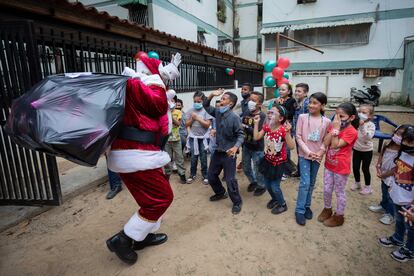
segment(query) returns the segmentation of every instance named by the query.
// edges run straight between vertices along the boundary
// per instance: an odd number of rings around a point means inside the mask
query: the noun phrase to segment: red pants
[[[152,221],[157,221],[169,207],[173,200],[173,192],[170,185],[165,176],[162,169],[157,169],[142,171],[131,173],[120,173],[121,178],[140,207],[139,214],[142,218]]]

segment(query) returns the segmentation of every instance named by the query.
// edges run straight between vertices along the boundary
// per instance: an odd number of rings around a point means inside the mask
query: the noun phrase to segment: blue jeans
[[[389,194],[389,188],[382,180],[381,182],[382,200],[381,200],[380,205],[385,211],[385,213],[392,215],[394,218],[395,214],[395,211],[394,204]]]
[[[258,151],[252,150],[248,148],[244,145],[242,150],[242,154],[243,170],[250,183],[257,183],[259,187],[265,188],[264,179],[263,181],[263,176],[258,170],[259,162],[264,155],[264,151]],[[253,162],[253,169],[252,166],[252,160]]]
[[[204,179],[207,179],[208,175],[207,174],[207,153],[205,147],[204,149],[204,144],[202,139],[198,139],[199,151],[199,155],[195,155],[194,152],[194,139],[190,137],[190,145],[191,159],[191,163],[190,176],[195,176],[197,171],[198,159],[199,158],[200,158],[202,175]]]
[[[109,180],[110,188],[112,191],[119,187],[123,186],[122,185],[121,179],[118,174],[108,169],[108,178]]]
[[[285,204],[283,193],[280,187],[281,179],[281,178],[276,179],[272,180],[268,179],[269,178],[264,177],[264,182],[267,189],[267,190],[271,196],[272,200],[277,201],[280,206]]]
[[[309,160],[299,156],[299,165],[301,173],[300,178],[300,183],[298,192],[297,201],[295,212],[301,214],[305,214],[306,208],[310,208],[311,205],[312,195],[314,188],[317,175],[320,165],[317,161]]]
[[[414,225],[410,226],[409,224],[404,222],[404,216],[397,211],[403,211],[402,208],[404,206],[396,205],[395,203],[395,233],[393,234],[393,238],[398,241],[400,242],[404,242],[404,237],[406,230],[407,232],[407,240],[405,244],[405,247],[412,252],[414,252]],[[409,206],[405,207],[408,208]]]

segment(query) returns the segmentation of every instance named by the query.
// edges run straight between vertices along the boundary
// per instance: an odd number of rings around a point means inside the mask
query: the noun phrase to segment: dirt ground
[[[120,229],[136,209],[136,204],[126,189],[111,201],[105,200],[108,186],[101,186],[86,194],[81,195],[53,209],[0,234],[0,275],[226,275],[414,275],[414,263],[399,264],[388,255],[393,249],[379,247],[377,240],[380,236],[393,234],[393,226],[382,225],[377,219],[381,216],[366,209],[370,204],[379,202],[380,195],[379,180],[373,177],[374,194],[367,196],[362,196],[347,189],[348,202],[346,212],[346,222],[341,228],[326,228],[314,218],[303,227],[295,224],[294,211],[299,179],[295,178],[283,182],[282,186],[289,210],[281,215],[273,215],[265,206],[270,197],[267,193],[257,198],[246,192],[247,181],[242,173],[238,173],[239,184],[244,203],[242,212],[238,215],[231,215],[231,201],[227,200],[211,203],[208,199],[212,192],[210,187],[198,182],[188,185],[178,184],[178,176],[171,177],[175,200],[165,216],[160,230],[169,234],[169,241],[162,245],[140,251],[138,261],[135,265],[129,266],[123,263],[112,253],[107,250],[105,240]],[[322,168],[319,173],[312,206],[316,217],[323,207]],[[388,116],[398,123],[405,122],[414,122],[414,115],[396,114]],[[351,175],[349,183],[353,180]]]

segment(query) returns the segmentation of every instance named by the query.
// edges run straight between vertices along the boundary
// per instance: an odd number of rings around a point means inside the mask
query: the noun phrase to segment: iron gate
[[[0,205],[59,205],[61,201],[61,193],[56,158],[52,156],[20,147],[11,141],[2,128],[8,116],[12,100],[18,97],[31,88],[34,84],[42,79],[38,55],[33,33],[33,23],[20,21],[0,23],[0,93],[0,120],[1,124],[0,133]]]

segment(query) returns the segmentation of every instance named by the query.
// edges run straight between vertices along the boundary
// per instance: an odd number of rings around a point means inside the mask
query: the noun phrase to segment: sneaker
[[[393,238],[393,236],[389,236],[391,237],[385,237],[381,238],[378,240],[380,244],[381,245],[385,247],[402,246],[403,246],[403,243],[398,241]]]
[[[360,182],[354,182],[351,186],[350,190],[351,189],[353,191],[355,191],[361,189],[361,185]]]
[[[271,199],[267,204],[267,209],[272,209],[279,204],[278,203],[276,200]]]
[[[384,213],[385,211],[381,205],[370,205],[368,209],[373,212],[376,213]]]
[[[372,194],[372,190],[371,186],[364,186],[360,192],[358,192],[362,195],[367,195]]]
[[[295,212],[295,216],[297,224],[303,226],[306,224],[306,219],[304,214],[296,213]]]
[[[191,184],[196,178],[196,176],[190,176],[186,181],[187,184]]]
[[[120,186],[116,187],[114,190],[110,190],[106,196],[106,199],[111,200],[109,199],[113,199],[122,189],[122,186]]]
[[[385,214],[378,220],[382,223],[386,225],[390,225],[394,223],[394,217],[392,215],[388,214]]]
[[[280,214],[287,211],[288,208],[287,207],[286,203],[282,205],[283,206],[278,205],[274,207],[271,211],[271,213],[276,215],[279,214]]]
[[[261,187],[257,187],[255,191],[254,192],[254,196],[259,196],[263,195],[266,191],[266,188]]]
[[[184,175],[179,175],[181,185],[182,184],[186,184],[187,183],[186,176]]]
[[[240,213],[242,208],[242,204],[240,203],[238,204],[234,204],[232,208],[232,214],[236,214],[235,215]]]
[[[212,202],[220,200],[225,199],[228,197],[227,193],[223,193],[225,194],[216,194],[210,197],[210,201],[212,201]]]
[[[205,185],[209,185],[209,182],[207,178],[204,178],[203,181],[204,186]]]
[[[288,177],[284,174],[283,173],[281,180],[281,181],[285,181],[287,178]]]
[[[178,170],[175,162],[173,162],[172,169],[173,172],[176,173],[178,172]]]
[[[299,171],[296,171],[292,173],[291,176],[292,177],[300,177],[300,175]]]
[[[255,191],[256,187],[257,189],[257,183],[253,182],[254,183],[250,183],[247,188],[248,193],[249,192],[251,192]]]
[[[403,246],[399,248],[401,249],[395,251],[390,254],[393,259],[399,262],[406,262],[412,260],[414,260],[414,252],[409,250],[409,249],[404,246]]]
[[[313,218],[313,214],[312,210],[308,207],[306,207],[305,213],[304,215],[306,219],[311,220]]]

